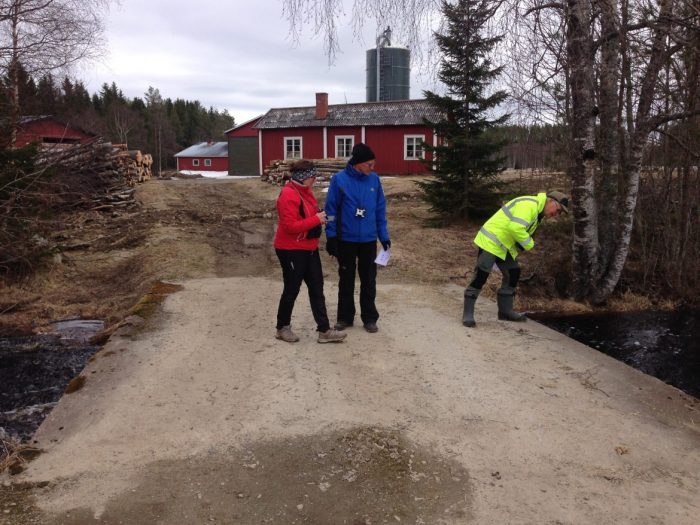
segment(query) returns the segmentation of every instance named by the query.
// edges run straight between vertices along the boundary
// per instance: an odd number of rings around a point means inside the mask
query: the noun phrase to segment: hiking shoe
[[[325,332],[319,332],[318,339],[318,343],[331,343],[342,342],[346,338],[347,334],[343,333],[333,329],[330,329]]]
[[[374,333],[378,332],[378,328],[377,324],[373,322],[368,322],[370,323],[365,323],[364,326],[365,330],[370,333]]]
[[[349,327],[353,327],[353,323],[351,322],[337,321],[335,325],[334,326],[334,330],[338,331],[342,331]]]
[[[299,341],[299,337],[292,331],[290,326],[285,326],[277,330],[275,337],[286,342],[290,342],[291,343]]]

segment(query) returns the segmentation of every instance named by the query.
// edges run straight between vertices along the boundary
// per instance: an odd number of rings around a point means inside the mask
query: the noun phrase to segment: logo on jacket
[[[366,209],[362,208],[357,208],[356,211],[355,217],[365,218],[365,215]]]

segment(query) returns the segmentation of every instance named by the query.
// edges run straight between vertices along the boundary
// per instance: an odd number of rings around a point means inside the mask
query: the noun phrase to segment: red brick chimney
[[[326,119],[328,116],[328,93],[316,93],[316,102],[315,119]]]

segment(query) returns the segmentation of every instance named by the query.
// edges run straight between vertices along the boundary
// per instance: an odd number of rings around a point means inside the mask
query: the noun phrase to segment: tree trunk
[[[10,61],[9,75],[10,91],[10,136],[9,145],[11,149],[15,147],[20,121],[19,80],[19,68],[20,66],[18,53],[19,45],[19,16],[17,10],[17,6],[13,5],[10,17],[12,32],[12,57]]]
[[[638,193],[643,150],[650,132],[655,128],[650,118],[650,113],[659,74],[666,56],[666,40],[670,30],[670,17],[672,13],[672,0],[661,0],[659,6],[659,14],[653,30],[651,53],[648,65],[641,80],[639,99],[635,119],[636,127],[630,138],[630,149],[623,166],[625,182],[624,192],[620,204],[620,221],[615,249],[606,265],[606,270],[591,294],[591,300],[596,304],[604,302],[617,285],[628,254]]]
[[[598,153],[600,171],[597,183],[598,217],[599,252],[598,257],[600,271],[604,270],[606,262],[610,260],[615,244],[615,234],[618,222],[619,155],[618,118],[618,101],[620,70],[620,54],[619,19],[616,0],[598,0],[600,14],[602,43],[601,48],[601,63],[598,75],[600,79]]]
[[[687,148],[684,155],[682,183],[679,189],[680,204],[679,209],[678,233],[679,241],[678,257],[673,259],[677,262],[679,268],[685,268],[685,264],[693,257],[693,253],[683,248],[692,243],[692,225],[697,225],[697,220],[693,221],[693,209],[692,202],[695,189],[692,183],[694,170],[697,178],[697,163],[700,141],[700,120],[696,117],[692,119],[687,119],[683,121],[684,138],[687,144],[695,153],[695,162]],[[692,43],[685,61],[686,76],[685,81],[687,92],[685,103],[685,109],[689,112],[697,111],[700,106],[700,92],[698,88],[700,81],[700,31],[695,30],[690,38]],[[700,14],[700,0],[696,0],[693,5],[688,7],[688,11]],[[681,281],[685,272],[678,271],[676,286],[681,286]]]
[[[578,299],[582,299],[587,295],[598,273],[597,250],[598,246],[596,201],[594,184],[595,162],[595,120],[593,99],[594,95],[593,83],[594,71],[592,40],[589,29],[591,25],[591,4],[586,0],[569,0],[566,7],[567,27],[566,43],[567,47],[567,63],[572,104],[571,141],[569,152],[569,172],[572,182],[572,199],[577,205],[573,207],[574,225],[573,258],[574,285],[573,294]]]

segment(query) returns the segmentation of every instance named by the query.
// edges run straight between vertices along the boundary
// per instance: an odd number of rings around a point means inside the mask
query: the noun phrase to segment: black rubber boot
[[[475,324],[474,314],[475,304],[479,294],[480,290],[473,288],[466,288],[464,294],[464,303],[463,318],[462,322],[464,326],[469,327],[475,327],[476,323]]]
[[[513,311],[514,293],[503,293],[499,291],[497,294],[498,316],[498,320],[504,320],[518,322],[523,322],[527,320],[526,315]]]

